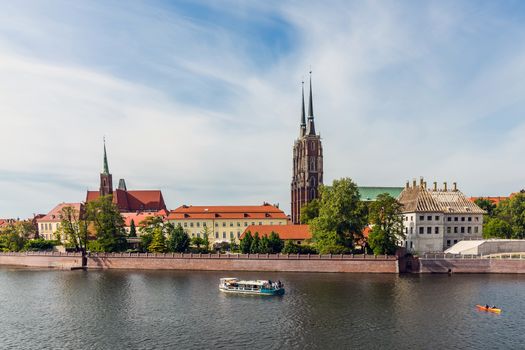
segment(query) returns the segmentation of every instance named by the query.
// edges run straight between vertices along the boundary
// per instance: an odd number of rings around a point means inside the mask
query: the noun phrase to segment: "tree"
[[[250,253],[251,248],[253,239],[253,237],[250,231],[247,231],[244,236],[240,241],[239,247],[241,252],[241,253],[246,254]]]
[[[284,241],[280,239],[279,235],[276,233],[272,231],[268,237],[269,241],[268,246],[269,244],[269,253],[280,253],[282,250],[284,246]]]
[[[201,250],[201,246],[203,246],[205,242],[203,238],[196,236],[198,237],[193,237],[191,240],[192,245],[196,246],[197,250],[199,251]]]
[[[169,251],[174,252],[185,252],[188,250],[190,243],[190,239],[187,233],[185,232],[180,224],[178,224],[177,227],[171,226],[169,229],[170,233],[169,234],[169,239],[167,243]]]
[[[152,242],[153,238],[153,234],[150,233],[140,234],[140,250],[143,252],[148,252],[148,248]]]
[[[158,253],[164,253],[166,250],[166,242],[164,234],[162,228],[158,227],[154,229],[154,231],[152,235],[152,240],[149,246],[148,245],[148,250],[149,252]]]
[[[140,232],[143,234],[154,234],[155,231],[159,228],[161,228],[161,230],[164,230],[164,222],[162,217],[160,216],[147,216],[140,224]]]
[[[339,180],[334,180],[332,186],[321,186],[320,191],[319,216],[310,222],[315,245],[321,254],[332,253],[345,253],[351,250],[355,241],[362,239],[362,230],[367,225],[366,208],[360,201],[360,196],[356,185],[350,178],[344,178]]]
[[[268,235],[263,235],[260,241],[259,248],[259,253],[264,253],[262,254],[270,253],[270,245],[269,238],[266,236]]]
[[[479,198],[475,200],[474,203],[487,212],[488,217],[492,217],[494,214],[496,207],[496,206],[494,203],[487,199],[483,198]]]
[[[132,219],[130,223],[130,231],[128,237],[133,237],[131,238],[137,237],[136,230],[136,228],[134,220]]]
[[[124,221],[117,206],[112,201],[112,195],[98,197],[98,199],[87,203],[86,208],[86,217],[89,223],[93,225],[96,235],[98,243],[103,251],[110,252],[125,250],[127,244],[125,236]]]
[[[254,253],[252,254],[258,253],[260,252],[261,240],[258,232],[255,232],[254,236],[253,234],[253,239],[251,243],[250,249],[250,253]]]
[[[209,228],[206,226],[205,226],[202,233],[203,237],[203,241],[202,243],[205,252],[209,252],[210,248],[209,233],[210,235]]]
[[[300,218],[301,224],[309,224],[311,221],[319,216],[320,204],[320,203],[319,199],[314,199],[302,207],[300,211]]]
[[[496,217],[494,218],[488,218],[484,225],[483,234],[483,238],[503,238],[507,239],[512,238],[513,234],[513,230],[510,224],[503,220]]]
[[[518,239],[525,238],[525,194],[520,192],[516,194],[509,199],[500,202],[496,208],[494,216],[508,223],[512,228],[512,238]]]
[[[282,253],[287,254],[296,254],[300,253],[300,249],[299,245],[295,244],[293,241],[287,240],[284,244],[284,249],[283,247]]]
[[[85,250],[87,249],[88,229],[88,223],[80,218],[80,212],[71,206],[66,206],[61,209],[59,216],[61,220],[57,233],[57,240],[66,242],[70,245],[77,251]]]
[[[376,200],[370,206],[369,221],[373,225],[370,233],[368,239],[369,244],[375,255],[384,254],[394,254],[400,240],[404,239],[402,215],[402,205],[396,199],[385,193],[378,195]]]

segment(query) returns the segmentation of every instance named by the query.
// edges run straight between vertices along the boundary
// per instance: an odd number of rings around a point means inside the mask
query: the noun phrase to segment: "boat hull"
[[[233,294],[237,294],[256,295],[263,295],[268,296],[283,295],[285,291],[284,292],[284,288],[277,289],[273,290],[264,289],[255,291],[253,290],[231,289],[223,288],[219,288],[221,292]]]
[[[486,308],[486,306],[478,305],[475,306],[479,309],[479,310],[488,312],[497,313],[497,314],[501,313],[501,309],[497,308]]]

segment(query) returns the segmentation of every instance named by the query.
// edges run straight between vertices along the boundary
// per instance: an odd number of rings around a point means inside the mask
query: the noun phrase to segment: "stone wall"
[[[518,274],[525,273],[525,259],[499,259],[477,258],[463,258],[441,259],[429,259],[423,258],[419,260],[419,272],[422,273],[520,273]]]
[[[27,252],[25,253],[0,253],[0,265],[24,267],[47,268],[69,269],[76,268],[80,268],[82,265],[82,256],[78,253],[68,253],[46,252]]]
[[[394,257],[375,257],[328,255],[290,255],[274,254],[270,255],[244,254],[233,255],[205,254],[201,255],[195,254],[128,254],[92,254],[88,259],[88,268],[115,269],[156,269],[191,270],[240,271],[272,271],[295,272],[325,272],[380,273],[399,273],[398,260]]]

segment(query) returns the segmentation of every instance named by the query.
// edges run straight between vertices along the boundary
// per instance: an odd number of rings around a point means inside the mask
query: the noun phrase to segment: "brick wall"
[[[472,259],[468,258],[459,258],[457,259],[419,259],[419,272],[422,273],[500,273],[525,273],[525,259],[498,259],[476,258]]]
[[[72,253],[48,253],[44,252],[32,253],[0,253],[0,265],[24,267],[52,268],[65,269],[78,268],[82,266],[82,257],[80,254]]]

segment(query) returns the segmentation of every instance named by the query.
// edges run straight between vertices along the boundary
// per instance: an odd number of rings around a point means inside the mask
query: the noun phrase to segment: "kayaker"
[[[486,309],[489,309],[489,305],[487,303],[485,306]]]

